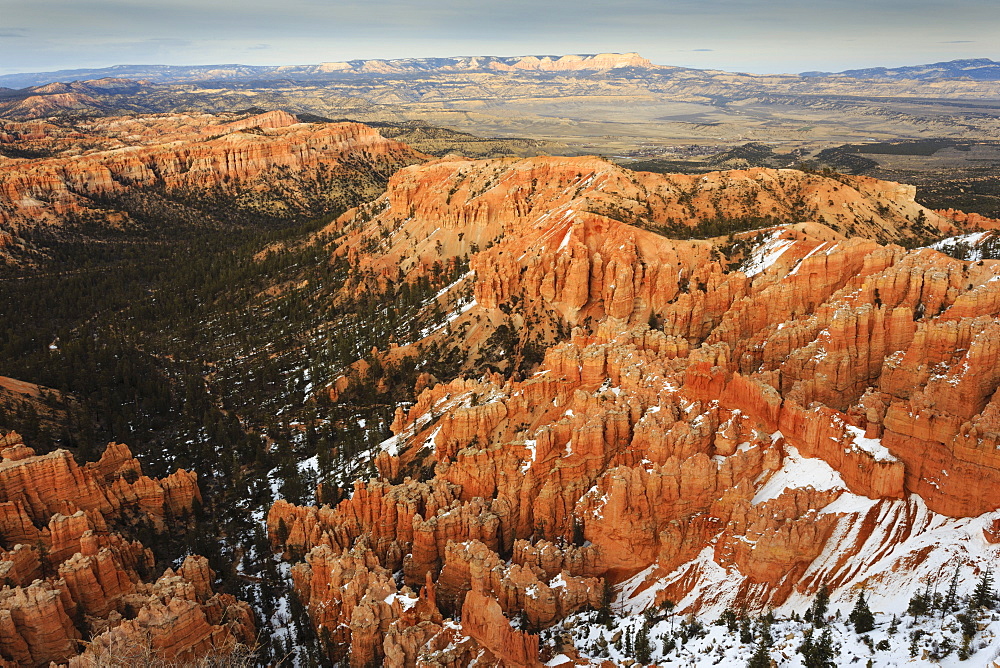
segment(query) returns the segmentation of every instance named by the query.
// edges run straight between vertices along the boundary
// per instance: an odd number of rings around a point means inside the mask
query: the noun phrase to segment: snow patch
[[[795,447],[786,445],[782,468],[771,475],[753,498],[752,504],[756,505],[778,498],[786,489],[811,487],[818,491],[827,491],[847,488],[840,474],[822,459],[802,457]]]
[[[765,271],[776,263],[779,258],[790,248],[795,245],[796,241],[780,238],[785,230],[777,230],[771,238],[752,252],[742,269],[743,273],[750,278]]]
[[[881,444],[881,439],[875,438],[865,438],[863,429],[850,425],[846,425],[847,431],[852,435],[853,445],[853,449],[862,451],[870,455],[878,462],[893,462],[898,461],[885,446]]]

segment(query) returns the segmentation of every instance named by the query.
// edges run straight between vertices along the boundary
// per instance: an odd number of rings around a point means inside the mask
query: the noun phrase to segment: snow
[[[785,230],[777,230],[770,239],[753,251],[742,269],[743,273],[749,277],[754,276],[767,270],[790,248],[795,245],[796,241],[780,238]]]
[[[432,450],[436,450],[436,440],[437,436],[441,430],[442,426],[439,424],[436,428],[425,440],[422,446],[426,448],[428,447],[432,449]]]
[[[853,448],[864,452],[872,456],[877,462],[893,462],[898,461],[885,446],[881,444],[881,439],[875,438],[865,438],[863,429],[850,425],[846,425],[846,429],[853,437]]]
[[[572,227],[566,232],[566,233],[556,251],[562,251],[568,244],[571,238],[572,234]]]
[[[655,563],[615,587],[619,592],[616,607],[623,610],[626,606],[635,614],[644,610],[655,601],[656,585],[642,589],[648,579],[657,569]]]
[[[786,276],[791,276],[796,274],[805,261],[814,254],[825,246],[827,242],[822,242],[814,248],[806,255],[797,262],[795,266]],[[779,329],[780,329],[782,325],[779,325]]]
[[[318,454],[299,462],[297,466],[299,473],[304,473],[310,470],[317,472],[319,471]]]
[[[757,505],[774,499],[781,495],[786,489],[810,487],[818,491],[826,491],[838,489],[846,489],[846,485],[839,473],[822,459],[802,457],[795,447],[786,445],[782,468],[771,475],[753,498],[752,504]]]
[[[565,625],[543,633],[543,642],[552,647],[568,626],[572,642],[585,665],[599,666],[608,661],[615,665],[623,665],[636,655],[626,650],[625,636],[634,639],[648,618],[651,659],[657,666],[672,666],[680,668],[744,667],[757,648],[756,642],[741,643],[739,631],[731,631],[715,617],[699,617],[700,627],[692,628],[682,616],[662,609],[648,615],[614,615],[607,626],[596,622],[596,613],[591,611],[578,613],[569,617]],[[1000,655],[1000,621],[995,613],[986,614],[980,623],[984,628],[977,633],[970,646],[971,656],[963,662],[957,657],[962,635],[958,621],[952,613],[943,617],[921,617],[914,623],[910,617],[897,619],[898,629],[892,631],[892,615],[875,612],[875,628],[863,636],[858,634],[846,618],[853,604],[841,610],[839,615],[833,610],[827,624],[835,650],[835,665],[881,668],[899,668],[903,666],[957,668],[984,668]],[[772,646],[769,651],[770,658],[781,668],[803,668],[803,658],[798,649],[812,624],[778,615],[771,627]],[[942,645],[946,638],[953,647],[948,656],[934,660],[929,653]],[[917,643],[917,656],[910,657],[911,634],[917,630],[923,633]],[[565,654],[560,653],[546,665],[561,665]],[[669,650],[665,643],[672,637],[677,641]],[[813,637],[817,640],[823,630],[814,628]],[[756,623],[752,625],[756,639]]]
[[[425,338],[440,330],[477,305],[476,299],[473,299],[469,302],[461,306],[449,313],[443,321],[435,326],[428,327],[421,330],[420,337]]]
[[[473,275],[474,271],[469,271],[450,284],[440,290],[431,298],[423,303],[426,304],[438,299],[448,293],[456,286],[461,283],[467,278]]]
[[[930,248],[949,255],[954,252],[960,245],[970,249],[962,255],[962,259],[970,261],[976,261],[982,259],[982,250],[976,248],[984,239],[989,232],[977,232],[947,238],[930,245]]]
[[[401,435],[394,435],[381,442],[378,447],[392,456],[398,456],[400,448]]]
[[[848,492],[844,492],[834,501],[820,510],[820,514],[851,514],[860,515],[868,513],[874,505],[878,503],[878,500],[862,496]]]
[[[520,470],[523,473],[527,471],[535,461],[537,454],[536,450],[537,440],[525,440],[524,444],[525,448],[529,450],[531,456],[530,460],[525,461]]]
[[[414,607],[418,603],[418,599],[409,597],[398,593],[391,594],[384,599],[384,602],[390,605],[395,601],[398,601],[402,607],[403,611],[407,611]]]

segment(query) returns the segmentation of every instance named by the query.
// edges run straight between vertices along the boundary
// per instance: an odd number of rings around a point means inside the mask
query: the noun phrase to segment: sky
[[[500,56],[637,51],[657,64],[763,73],[840,70],[863,67],[912,65],[961,58],[985,57],[1000,60],[1000,14],[996,0],[571,0],[233,0],[0,0],[0,74],[109,66],[117,64],[240,64],[263,65],[305,64],[356,59],[480,55]]]

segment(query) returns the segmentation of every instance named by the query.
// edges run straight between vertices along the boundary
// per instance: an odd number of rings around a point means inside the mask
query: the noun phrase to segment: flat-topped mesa
[[[954,220],[964,226],[988,230],[1000,230],[1000,220],[988,217],[974,212],[968,213],[954,209],[935,210],[935,212],[943,216]]]
[[[592,55],[566,55],[558,57],[550,56],[524,56],[513,62],[494,62],[489,64],[490,69],[501,71],[568,71],[591,70],[599,71],[622,68],[633,68],[650,69],[655,67],[652,62],[636,53],[604,53]]]
[[[636,52],[624,53],[607,53],[583,55],[534,55],[507,57],[485,56],[475,56],[440,58],[373,59],[321,63],[314,65],[282,66],[275,68],[275,72],[286,76],[305,75],[319,75],[335,73],[372,74],[402,74],[415,73],[432,74],[458,72],[517,72],[604,71],[622,68],[656,69],[656,65]]]
[[[160,188],[169,191],[189,192],[215,188],[234,193],[239,187],[244,205],[252,202],[254,192],[263,200],[275,181],[287,180],[287,173],[295,174],[301,189],[307,181],[349,176],[365,187],[374,179],[385,178],[400,167],[426,159],[403,143],[383,138],[376,130],[358,123],[303,124],[286,112],[274,111],[226,123],[210,115],[159,116],[132,120],[135,132],[126,124],[119,128],[114,119],[89,129],[96,136],[79,138],[108,146],[105,150],[73,151],[73,137],[61,137],[55,144],[62,152],[46,158],[24,159],[0,158],[5,166],[0,181],[0,221],[15,230],[41,224],[59,224],[69,217],[96,208],[90,198],[113,197],[137,188]],[[285,202],[272,202],[264,207],[273,212],[303,204],[309,193],[285,192]],[[158,137],[146,126],[156,126],[162,130]]]
[[[146,477],[126,446],[112,442],[99,461],[80,467],[64,449],[38,456],[14,432],[0,436],[0,536],[7,549],[0,549],[0,574],[6,586],[0,594],[0,659],[34,667],[67,661],[81,668],[103,665],[123,647],[148,650],[150,658],[187,660],[217,652],[230,652],[239,643],[253,643],[254,629],[249,606],[226,595],[212,593],[207,562],[203,557],[189,556],[177,573],[169,570],[153,584],[149,584],[156,563],[151,550],[108,529],[110,522],[148,521],[161,531],[169,528],[166,523],[191,514],[193,502],[200,498],[195,475],[181,470],[161,480]],[[82,638],[95,637],[81,658]],[[121,621],[131,611],[138,614],[128,621]]]

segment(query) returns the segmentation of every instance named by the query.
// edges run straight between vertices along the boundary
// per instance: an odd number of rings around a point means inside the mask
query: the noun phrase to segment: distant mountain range
[[[895,80],[914,79],[922,80],[964,78],[985,81],[1000,81],[1000,63],[987,58],[978,59],[963,59],[920,65],[891,68],[882,67],[848,70],[837,73],[825,72],[804,72],[801,76],[812,77],[841,77],[867,79],[891,79]]]
[[[553,55],[506,57],[484,56],[441,58],[413,58],[389,60],[357,60],[306,65],[276,66],[256,66],[236,64],[189,66],[157,65],[119,65],[104,68],[64,70],[49,72],[0,75],[0,87],[17,89],[55,82],[70,82],[112,77],[161,83],[175,83],[203,81],[280,79],[319,80],[346,75],[396,75],[451,72],[496,71],[604,71],[613,69],[634,68],[652,69],[657,67],[637,53],[603,53],[597,54],[557,56]]]
[[[0,75],[0,88],[18,89],[58,82],[70,82],[109,78],[129,79],[163,84],[211,81],[293,80],[300,81],[319,81],[354,76],[425,74],[456,72],[595,72],[626,69],[676,71],[690,68],[657,65],[635,52],[559,56],[555,55],[504,57],[489,56],[358,60],[303,65],[265,66],[226,64],[187,66],[165,65],[117,65],[111,67]],[[1000,63],[985,57],[894,68],[881,67],[833,72],[812,71],[800,73],[801,77],[823,77],[902,80],[967,79],[983,81],[1000,81]]]

